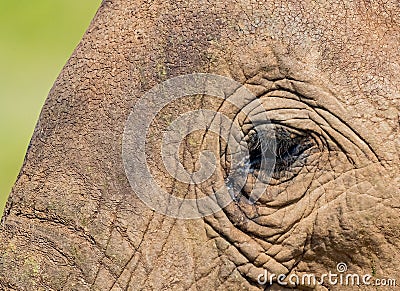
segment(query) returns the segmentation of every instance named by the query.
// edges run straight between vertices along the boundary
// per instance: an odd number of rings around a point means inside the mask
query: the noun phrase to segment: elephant
[[[10,195],[2,218],[0,232],[0,285],[2,290],[355,290],[375,290],[379,284],[396,291],[395,279],[400,278],[400,162],[400,80],[399,76],[400,6],[395,0],[362,1],[356,0],[331,1],[221,0],[136,1],[104,0],[90,26],[53,86],[43,108],[19,175]],[[190,173],[200,173],[206,150],[214,157],[214,171],[197,183],[188,183],[173,176],[161,154],[163,150],[161,141],[177,119],[196,125],[196,119],[182,117],[185,113],[200,111],[217,113],[232,121],[247,145],[246,163],[237,163],[227,145],[229,141],[218,134],[218,119],[214,131],[196,128],[184,135],[175,153],[183,169]],[[219,209],[194,217],[179,217],[163,213],[143,202],[134,186],[147,183],[147,177],[129,176],[123,150],[127,141],[133,154],[145,155],[150,173],[161,190],[181,199],[210,196],[220,187],[228,188],[231,201]],[[221,93],[227,98],[217,98],[201,93],[183,97],[165,104],[163,95],[153,102],[143,99],[145,94],[160,84],[195,74],[208,74],[235,81],[252,96],[244,101],[254,106],[244,113],[244,103],[234,104],[227,99],[240,87],[230,87]],[[139,123],[152,114],[145,109],[163,104],[146,132],[134,129],[125,140],[127,121],[133,109],[144,100],[141,114],[131,121]],[[359,278],[362,282],[341,282],[296,280],[312,275],[322,278],[332,275],[338,280]],[[133,147],[135,138],[146,139],[146,151]],[[239,190],[232,170],[245,173]],[[250,201],[254,189],[261,189],[256,199]],[[128,169],[136,171],[136,160],[131,160]]]

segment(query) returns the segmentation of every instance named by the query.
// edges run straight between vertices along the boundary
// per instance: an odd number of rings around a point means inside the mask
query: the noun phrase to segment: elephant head
[[[281,290],[288,288],[303,290],[354,290],[354,285],[293,280],[312,273],[319,278],[329,273],[367,275],[371,284],[400,278],[400,217],[399,139],[400,81],[399,75],[400,7],[396,1],[201,1],[143,1],[105,0],[81,42],[56,81],[44,106],[19,176],[8,201],[2,220],[0,236],[0,286],[6,290]],[[168,83],[171,95],[187,88],[170,81],[183,80],[191,86],[183,76],[213,76],[216,97],[204,90],[168,101],[168,94],[153,89]],[[179,217],[179,211],[170,216],[156,209],[161,205],[167,210],[172,198],[195,201],[213,195],[217,209],[194,208],[201,215]],[[236,131],[238,150],[244,143],[245,163],[237,158],[224,131]],[[141,178],[139,160],[132,159],[137,153],[146,159],[148,173]],[[175,140],[173,136],[165,143],[160,142],[175,128],[186,130]],[[147,120],[151,121],[146,131],[128,125],[132,122],[138,125]],[[368,290],[375,288],[362,281],[358,288]],[[204,127],[199,126],[198,118],[209,116]],[[140,199],[141,194],[149,198],[154,207]],[[159,99],[144,99],[149,91]],[[221,187],[228,190],[221,196],[215,195]],[[157,192],[150,192],[151,183],[158,185]],[[140,114],[130,115],[140,104]],[[145,142],[145,148],[139,147],[138,140]],[[182,180],[173,174],[182,171]],[[150,109],[160,107],[154,116]],[[157,197],[158,191],[170,195]],[[150,183],[147,174],[155,178]]]

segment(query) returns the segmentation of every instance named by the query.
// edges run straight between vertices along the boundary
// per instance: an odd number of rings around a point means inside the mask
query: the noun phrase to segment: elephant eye
[[[273,175],[279,175],[285,171],[290,171],[296,162],[296,161],[300,161],[306,157],[305,152],[315,145],[310,135],[306,134],[303,135],[295,133],[283,128],[279,128],[275,130],[273,138],[269,137],[268,133],[254,130],[249,134],[248,143],[250,166],[251,171],[259,171],[261,168],[263,159],[267,162],[273,159],[275,160],[275,166],[273,170]]]

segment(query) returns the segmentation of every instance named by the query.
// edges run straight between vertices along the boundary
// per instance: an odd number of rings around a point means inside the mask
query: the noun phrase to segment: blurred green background
[[[26,150],[45,99],[54,81],[84,33],[100,4],[102,0],[0,0],[0,141],[0,211],[1,215],[10,190],[15,181],[23,161]]]

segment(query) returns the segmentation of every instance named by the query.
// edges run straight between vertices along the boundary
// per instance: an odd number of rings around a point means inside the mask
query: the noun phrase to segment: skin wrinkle
[[[296,222],[295,223],[296,225]]]
[[[240,253],[245,257],[243,258],[247,258],[246,254],[241,251],[240,248],[235,247],[231,249],[231,250],[235,251],[239,251],[239,253]],[[217,231],[216,229],[207,222],[207,221],[206,219],[206,223],[215,230]],[[223,238],[224,236],[223,232],[220,232],[219,230],[219,233]],[[225,237],[225,241],[229,241],[227,242],[231,241],[229,239]],[[239,267],[242,265],[238,265],[235,267]],[[245,241],[244,243],[246,243]],[[222,249],[221,251],[223,251]],[[272,259],[271,257],[270,259]]]
[[[343,119],[336,115],[331,113],[327,108],[324,108],[324,106],[318,105],[318,103],[312,105],[307,102],[304,102],[309,105],[311,106],[309,107],[315,110],[313,111],[320,110],[325,111],[327,112],[336,118],[341,122],[346,124],[350,129],[356,136],[358,138],[370,149],[375,156],[376,156],[376,154],[372,148],[361,138],[362,137],[355,132],[357,131],[352,130],[345,122]],[[299,94],[300,99],[301,102],[304,98],[308,100],[313,99],[312,97],[310,99],[310,96],[314,96],[314,95],[305,96],[300,94],[299,93],[298,90],[294,90],[293,93],[295,93]],[[342,108],[341,113],[343,115],[345,115],[346,110],[345,112]],[[324,102],[325,104],[327,100],[324,100]],[[328,123],[329,125],[329,122],[324,118]],[[320,114],[319,114],[320,116],[322,115]],[[318,100],[313,100],[316,101]]]
[[[399,125],[398,80],[399,4],[395,1],[236,1],[232,3],[216,1],[134,1],[108,0],[103,3],[86,35],[53,87],[42,113],[21,172],[2,221],[0,240],[0,257],[8,256],[6,261],[0,260],[0,289],[35,290],[40,287],[58,290],[98,290],[115,283],[114,289],[138,290],[183,289],[262,290],[268,286],[258,286],[253,282],[258,273],[254,267],[255,262],[266,249],[274,259],[265,267],[270,271],[321,273],[335,269],[337,260],[345,260],[352,272],[366,273],[373,264],[379,277],[399,277],[396,199],[400,181],[392,178],[398,176],[399,156],[397,152]],[[211,72],[231,77],[242,83],[258,83],[248,87],[259,96],[267,94],[273,83],[283,79],[300,101],[317,110],[327,109],[332,118],[324,121],[327,130],[337,130],[337,143],[351,142],[355,147],[333,145],[328,135],[320,136],[320,150],[327,157],[305,163],[303,176],[289,184],[276,183],[277,190],[289,201],[304,185],[305,200],[292,211],[285,207],[278,213],[279,206],[268,205],[271,217],[276,216],[276,221],[299,221],[287,231],[269,238],[275,245],[244,232],[261,254],[250,253],[252,260],[243,261],[224,252],[223,241],[246,241],[239,232],[219,239],[218,246],[202,220],[177,223],[146,208],[131,191],[120,162],[120,143],[124,122],[134,104],[147,89],[167,78],[196,71]],[[35,249],[43,249],[34,255],[40,266],[40,274],[21,281],[21,274],[34,274],[24,262]],[[336,155],[342,151],[370,163],[366,167],[362,162],[357,170],[341,156]],[[72,263],[62,266],[47,244],[43,243],[44,237]],[[187,189],[188,195],[203,196],[208,188],[176,188],[175,194],[179,196]],[[226,216],[211,221],[229,234],[231,228],[236,229]],[[312,126],[298,123],[299,117],[289,117],[281,123],[291,129]],[[190,148],[185,162],[193,168],[197,150]],[[155,168],[162,184],[170,185],[162,167]],[[293,82],[301,82],[316,88],[305,94]],[[68,246],[85,246],[86,260]],[[240,252],[243,245],[231,245],[229,252]],[[337,103],[318,103],[328,99],[326,93]],[[381,199],[376,205],[367,203],[375,197]],[[312,176],[312,186],[303,181],[308,176]],[[119,232],[125,225],[127,238]],[[209,143],[204,133],[201,145]],[[237,213],[248,214],[242,206]],[[195,109],[184,103],[185,109]],[[193,236],[189,243],[184,237]],[[288,216],[296,213],[301,218]],[[315,116],[327,114],[318,111]],[[211,109],[224,109],[217,105]]]
[[[325,111],[326,109],[319,107],[321,106],[315,105],[310,108],[318,108],[318,107]],[[311,97],[310,99],[308,95],[306,98],[308,100],[313,99],[312,96],[314,95],[310,95]],[[326,118],[323,117],[324,120],[329,123]],[[372,150],[372,153],[376,155],[375,153],[370,147],[370,150]],[[368,147],[368,143],[367,145],[361,138],[362,142],[364,142]],[[358,136],[354,135],[358,138],[360,137],[358,134]],[[294,93],[296,93],[296,91],[291,91]],[[333,136],[329,134],[330,138],[331,137]],[[353,142],[355,146],[356,144],[356,146],[358,145]],[[343,120],[339,119],[340,120],[343,122]],[[356,133],[353,130],[354,134]],[[333,115],[333,116],[337,117],[334,115]],[[343,150],[345,149],[343,148],[342,148]],[[321,116],[320,113],[319,115]],[[251,115],[251,112],[250,113]]]
[[[330,124],[327,119],[328,118],[323,117],[322,114],[318,114],[318,111],[323,112],[325,112],[325,109],[321,108],[311,107],[318,115],[318,116],[323,118],[323,120]],[[369,154],[365,149],[363,150],[360,148],[364,145],[362,144],[358,145],[356,142],[351,140],[350,137],[347,137],[354,145],[355,146],[359,148],[363,151],[365,155],[367,155]],[[290,122],[291,121],[288,119],[282,119],[286,121],[286,122]],[[358,140],[358,137],[355,133],[353,138],[357,138]],[[335,126],[335,128],[339,128],[341,126]],[[365,141],[360,140],[360,141],[366,145],[364,142]],[[316,120],[314,120],[317,123],[321,123]],[[314,119],[309,116],[308,118],[310,119]],[[296,118],[292,118],[291,120],[295,120]],[[329,110],[328,112],[327,110],[328,114],[330,114]],[[328,127],[329,130],[332,127]],[[376,155],[373,151],[372,153]],[[344,134],[343,137],[345,138]],[[301,119],[299,118],[297,118],[297,119]],[[323,127],[320,128],[323,129]],[[355,132],[353,130],[354,134]],[[350,133],[351,135],[352,133],[352,132]],[[278,108],[277,110],[279,110]],[[305,117],[304,119],[306,119]]]

